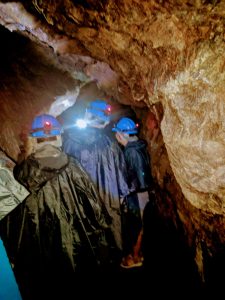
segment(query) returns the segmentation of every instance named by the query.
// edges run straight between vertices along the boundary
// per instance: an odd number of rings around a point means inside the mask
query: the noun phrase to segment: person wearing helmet
[[[150,163],[150,158],[148,154],[146,141],[138,139],[138,134],[139,124],[135,123],[132,119],[123,116],[112,130],[115,134],[117,140],[124,148],[124,154],[127,165],[128,173],[128,182],[131,193],[124,199],[123,206],[123,230],[124,252],[124,256],[121,263],[121,267],[126,268],[130,268],[142,265],[143,258],[142,257],[142,251],[141,249],[142,245],[143,225],[142,227],[143,213],[144,209],[149,199],[149,190],[152,189],[153,182],[151,174]]]
[[[106,101],[97,99],[97,100],[94,101],[90,103],[89,107],[86,109],[85,118],[91,127],[101,128],[105,128],[110,122],[111,107]]]
[[[63,148],[66,153],[78,159],[92,179],[97,188],[100,195],[103,200],[112,220],[111,228],[113,233],[113,238],[116,244],[115,258],[116,262],[121,254],[122,248],[120,200],[128,194],[129,194],[129,189],[127,183],[127,171],[123,153],[120,147],[113,137],[106,134],[105,130],[110,121],[111,106],[104,100],[97,99],[89,104],[84,117],[87,126],[82,126],[82,128],[75,126],[66,130],[63,141]]]
[[[109,227],[110,218],[102,202],[94,185],[87,174],[78,161],[62,152],[61,147],[62,143],[61,139],[62,127],[52,115],[44,114],[36,117],[33,122],[29,138],[29,152],[25,160],[15,167],[14,172],[15,178],[29,190],[31,194],[9,215],[1,221],[0,232],[7,249],[10,260],[14,267],[15,274],[24,300],[29,299],[41,299],[48,295],[51,299],[67,292],[71,292],[76,284],[74,275],[85,273],[89,274],[98,270],[102,262],[102,249],[107,246],[105,235]]]

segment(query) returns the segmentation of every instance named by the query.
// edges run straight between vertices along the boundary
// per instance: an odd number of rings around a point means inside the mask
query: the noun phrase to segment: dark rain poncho
[[[103,132],[103,130],[92,128],[78,129],[74,128],[67,133],[64,138],[63,148],[66,153],[78,159],[82,165],[91,177],[97,188],[101,196],[112,219],[112,224],[111,228],[117,245],[120,250],[122,248],[121,229],[120,198],[124,198],[129,192],[127,181],[127,173],[126,166],[122,150],[120,148],[117,142],[113,140]]]
[[[151,172],[150,162],[150,158],[147,149],[147,145],[146,141],[142,140],[136,140],[138,141],[128,142],[128,143],[124,149],[124,154],[127,165],[128,171],[128,179],[129,185],[131,190],[138,192],[149,189],[150,188],[151,189],[153,185],[153,180]]]
[[[48,290],[52,296],[58,289],[63,281],[67,283],[73,278],[73,274],[87,270],[89,272],[96,267],[100,260],[99,252],[104,240],[104,230],[107,226],[105,219],[106,213],[93,184],[84,170],[75,159],[70,158],[59,149],[52,146],[46,145],[16,168],[15,177],[31,191],[31,195],[10,214],[3,219],[0,225],[1,235],[5,245],[24,299],[42,299]]]
[[[152,190],[153,186],[153,181],[151,173],[150,163],[150,159],[149,155],[147,151],[147,143],[143,140],[138,140],[136,141],[128,142],[124,149],[124,155],[127,163],[129,187],[132,192],[128,195],[123,203],[123,219],[123,230],[124,252],[125,256],[133,253],[138,239],[139,234],[142,228],[142,214],[145,206],[149,199],[149,194],[148,192]]]

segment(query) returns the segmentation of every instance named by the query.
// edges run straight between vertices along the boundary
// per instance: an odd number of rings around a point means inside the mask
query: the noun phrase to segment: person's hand
[[[124,136],[122,133],[118,132],[117,131],[115,136],[117,140],[121,145],[126,146],[128,142],[128,141]]]

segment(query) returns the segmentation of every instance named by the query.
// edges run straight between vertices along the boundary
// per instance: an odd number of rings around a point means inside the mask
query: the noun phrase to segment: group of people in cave
[[[58,292],[68,290],[69,286],[74,284],[75,278],[91,277],[95,274],[102,274],[120,269],[143,267],[144,259],[142,248],[144,232],[143,227],[143,216],[146,205],[154,195],[153,180],[151,175],[150,158],[148,154],[146,141],[139,138],[139,124],[136,120],[135,115],[117,115],[116,119],[111,105],[104,100],[97,99],[89,103],[82,116],[78,115],[71,121],[66,120],[66,115],[56,118],[48,114],[39,115],[34,118],[27,141],[25,158],[13,168],[13,175],[16,182],[26,189],[25,196],[21,198],[10,190],[8,197],[16,203],[16,207],[0,221],[0,235],[4,243],[11,264],[22,295],[24,299],[42,299],[43,290],[53,296],[53,291]],[[13,180],[3,185],[14,186]]]

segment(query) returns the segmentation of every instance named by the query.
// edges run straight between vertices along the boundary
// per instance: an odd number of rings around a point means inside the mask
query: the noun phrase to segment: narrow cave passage
[[[114,293],[121,291],[131,296],[136,292],[142,295],[150,293],[154,289],[159,292],[165,293],[164,288],[171,295],[178,294],[179,288],[192,295],[197,291],[201,291],[202,284],[195,260],[196,256],[195,249],[190,246],[189,239],[186,229],[182,222],[177,206],[177,202],[183,199],[182,193],[172,173],[160,130],[160,124],[163,114],[161,105],[155,105],[154,109],[150,108],[143,104],[125,103],[120,103],[113,97],[112,93],[107,94],[107,90],[98,87],[98,82],[87,77],[84,71],[88,66],[89,60],[76,58],[74,65],[74,72],[68,73],[68,62],[63,64],[59,57],[49,48],[33,42],[15,33],[11,33],[1,27],[0,38],[4,42],[1,48],[0,62],[1,66],[0,71],[0,114],[1,124],[0,149],[17,164],[23,160],[26,149],[26,140],[33,118],[38,114],[47,114],[50,110],[60,122],[70,123],[72,118],[83,114],[88,103],[96,99],[105,99],[113,106],[114,122],[121,116],[133,117],[140,121],[141,127],[141,136],[147,140],[155,186],[155,193],[153,201],[148,203],[144,217],[144,238],[143,243],[144,263],[143,267],[127,270],[117,267],[108,270],[110,281],[102,279],[109,288],[115,285]],[[91,278],[94,282],[98,285],[98,279]],[[184,206],[184,211],[189,206]]]

